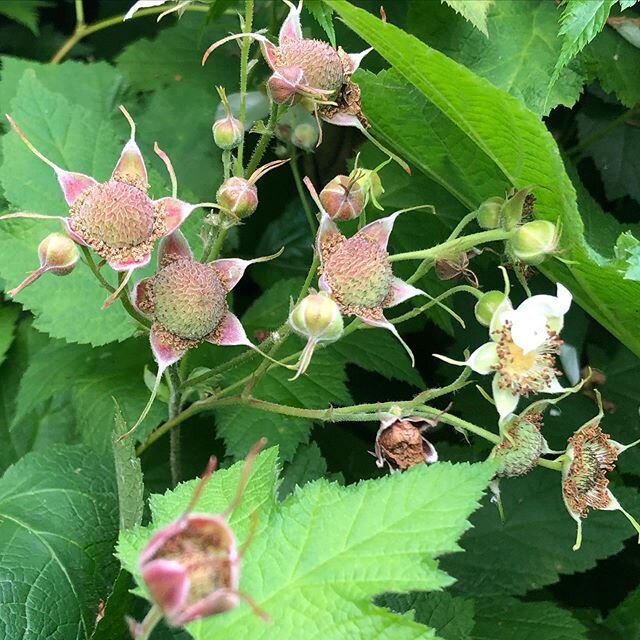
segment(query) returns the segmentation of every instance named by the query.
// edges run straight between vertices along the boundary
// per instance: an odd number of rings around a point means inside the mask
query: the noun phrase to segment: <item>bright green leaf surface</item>
[[[518,101],[411,36],[342,0],[327,0],[351,27],[373,45],[395,67],[396,73],[381,74],[385,86],[393,90],[385,94],[371,89],[376,85],[366,80],[373,77],[362,73],[357,76],[364,93],[364,109],[378,135],[386,142],[401,149],[406,158],[445,187],[471,210],[487,197],[503,193],[506,186],[538,185],[536,210],[538,217],[563,220],[563,258],[575,261],[570,264],[551,261],[541,266],[541,270],[552,279],[562,281],[573,293],[579,304],[636,352],[640,354],[640,339],[631,329],[640,310],[640,284],[623,280],[615,268],[604,268],[593,260],[583,236],[583,224],[577,209],[575,191],[565,171],[555,142],[542,123]],[[418,128],[425,131],[422,145],[407,144],[407,139],[416,141]],[[631,303],[620,309],[619,299],[627,300]]]
[[[0,303],[0,365],[4,362],[8,350],[13,342],[15,326],[19,312],[19,306],[7,303]]]
[[[111,124],[100,113],[72,103],[59,94],[53,93],[39,82],[34,71],[28,71],[22,76],[17,93],[11,103],[11,113],[24,132],[43,154],[64,168],[89,174],[102,181],[109,176],[120,154],[121,145]],[[18,301],[34,312],[37,328],[65,341],[99,345],[126,338],[134,332],[135,324],[117,303],[105,311],[100,310],[108,292],[101,288],[85,266],[81,264],[67,277],[57,277],[47,274],[18,296]],[[0,179],[7,198],[15,209],[51,215],[67,215],[68,209],[53,171],[29,151],[14,132],[3,137],[4,162],[0,170]],[[37,245],[48,233],[60,229],[60,221],[26,220],[3,221],[0,225],[0,275],[13,287],[37,266]]]
[[[435,3],[416,0],[411,3],[408,30],[432,46],[519,99],[537,115],[546,114],[556,105],[573,106],[580,95],[585,78],[578,65],[565,68],[547,96],[548,88],[561,47],[557,10],[553,3],[542,0],[502,0],[491,7],[487,17],[488,38],[478,32],[471,25]]]
[[[116,569],[112,551],[117,535],[118,524],[116,490],[112,467],[85,447],[55,447],[46,451],[29,454],[8,470],[0,481],[0,538],[3,542],[0,552],[0,635],[7,640],[20,637],[29,640],[45,638],[49,640],[89,639],[94,627],[99,599],[106,597]]]
[[[305,7],[323,29],[327,35],[332,46],[336,47],[336,41],[335,30],[333,24],[333,10],[324,3],[323,0],[307,0],[304,4]]]
[[[0,4],[0,13],[13,20],[22,24],[27,27],[36,35],[38,34],[38,8],[47,6],[51,3],[45,0],[3,0]]]
[[[487,27],[487,13],[494,3],[494,0],[442,0],[458,13],[462,16],[487,37],[489,37],[489,33]]]
[[[249,503],[264,505],[260,529],[245,558],[240,586],[274,619],[268,626],[244,606],[233,612],[189,625],[189,630],[196,639],[239,635],[260,639],[290,637],[350,640],[355,637],[416,638],[432,637],[429,631],[406,616],[400,617],[370,604],[373,596],[383,590],[436,589],[450,583],[450,578],[440,571],[435,557],[457,550],[456,540],[468,525],[466,519],[473,510],[492,472],[488,466],[440,464],[429,468],[421,467],[406,473],[363,482],[345,488],[322,480],[306,485],[277,507],[271,498],[276,484],[263,488],[262,501],[251,487],[238,517],[246,519]],[[186,504],[193,482],[180,487],[180,496],[170,493],[153,499],[154,526],[178,516]],[[227,501],[221,498],[221,485],[229,478],[237,479],[238,465],[216,475],[205,493],[198,510],[219,512]],[[138,530],[122,535],[119,552],[128,569],[137,573],[135,558],[148,536]],[[269,457],[269,467],[275,472],[275,458],[269,450],[258,459]],[[265,478],[263,467],[259,466],[254,477]]]

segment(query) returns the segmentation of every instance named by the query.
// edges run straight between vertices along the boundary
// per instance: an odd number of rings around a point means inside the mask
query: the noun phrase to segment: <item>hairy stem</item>
[[[266,130],[262,134],[256,146],[248,166],[245,172],[245,177],[250,177],[257,168],[275,132],[276,126],[278,121],[281,116],[287,109],[286,105],[278,105],[272,103],[269,119],[266,126]]]
[[[170,431],[170,452],[169,457],[172,487],[177,486],[181,479],[181,428],[178,426]],[[180,412],[181,399],[180,390],[180,379],[177,365],[171,365],[167,370],[167,379],[169,387],[169,395],[168,416],[169,420],[174,419]]]
[[[250,38],[246,37],[242,39],[241,50],[240,85],[240,106],[239,119],[244,129],[245,126],[246,114],[246,99],[248,75],[248,65],[250,49],[252,42]],[[254,0],[245,0],[245,6],[244,33],[251,33],[253,26]],[[238,148],[237,157],[239,167],[243,168],[244,148],[244,136]]]
[[[291,160],[290,165],[296,188],[304,210],[311,232],[312,236],[316,235],[318,223],[309,203],[306,190],[303,185],[300,170],[298,164],[298,154],[294,152],[291,156]],[[293,150],[292,145],[289,145],[290,150]]]

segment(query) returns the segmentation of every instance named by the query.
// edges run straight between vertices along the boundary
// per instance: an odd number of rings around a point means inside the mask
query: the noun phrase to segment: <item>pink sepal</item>
[[[351,62],[352,66],[351,73],[354,73],[359,67],[362,61],[373,49],[373,46],[359,53],[351,54],[347,54]]]
[[[180,614],[187,598],[190,586],[190,580],[187,574],[185,567],[175,560],[160,559],[150,561],[142,566],[142,576],[146,586],[153,600],[162,610],[170,621]]]
[[[282,25],[279,34],[279,44],[282,45],[285,40],[302,40],[302,30],[300,18],[302,6],[302,0],[299,3],[297,7],[287,0],[283,0],[290,8],[289,14]]]
[[[216,590],[208,596],[198,601],[178,615],[175,621],[175,626],[183,626],[192,621],[231,610],[237,607],[240,602],[240,598],[237,592],[224,588]]]
[[[84,174],[66,171],[56,166],[54,170],[64,195],[67,204],[72,205],[84,191],[98,184],[96,180],[91,177]]]
[[[229,346],[242,345],[254,347],[248,338],[244,329],[238,317],[228,310],[216,329],[206,340],[214,344],[221,346]]]
[[[183,258],[192,259],[193,255],[187,240],[181,231],[177,230],[162,239],[159,246],[158,261],[159,265],[164,266],[177,259]]]
[[[259,41],[262,54],[265,60],[270,68],[275,71],[277,62],[278,53],[278,49],[275,45],[265,38],[265,39]]]
[[[319,277],[318,281],[318,285],[321,292],[322,291],[330,293],[332,292],[332,290],[324,273]]]
[[[397,277],[394,277],[391,284],[390,294],[385,301],[385,307],[390,308],[416,296],[422,295],[426,295],[423,291],[409,284]]]
[[[82,246],[89,246],[82,237],[73,230],[71,226],[71,218],[61,218],[66,231],[73,241]]]
[[[165,197],[155,201],[159,207],[160,212],[164,212],[165,218],[165,226],[166,230],[165,235],[169,235],[179,228],[183,221],[198,207],[172,197]]]
[[[146,188],[148,181],[147,171],[144,163],[143,156],[134,138],[128,140],[123,149],[120,157],[112,173],[112,179],[116,179],[118,175],[123,176],[129,176],[133,178]]]
[[[334,221],[329,217],[326,211],[322,210],[321,215],[320,222],[316,237],[315,250],[320,259],[322,265],[322,257],[321,246],[326,237],[333,234],[342,235]]]
[[[376,327],[385,329],[391,332],[400,342],[411,359],[412,366],[415,366],[415,359],[412,351],[402,338],[394,325],[385,318],[378,320],[356,314],[359,319],[366,324]]]
[[[400,214],[402,212],[395,212],[395,213],[365,225],[357,234],[377,243],[381,249],[385,250],[387,249],[388,241],[396,219]]]
[[[253,261],[229,258],[230,259],[220,259],[210,263],[218,275],[227,292],[231,291],[238,283],[243,276],[247,268]]]
[[[362,131],[364,128],[357,116],[347,113],[339,111],[330,116],[321,116],[322,120],[330,124],[343,127],[353,127]]]
[[[143,267],[150,263],[151,257],[150,253],[142,257],[140,260],[130,259],[119,261],[114,260],[108,261],[109,266],[114,270],[119,272],[130,271],[136,268]]]
[[[154,324],[151,329],[150,338],[150,343],[154,357],[159,367],[159,372],[163,371],[168,367],[178,361],[184,354],[186,350],[177,348],[169,344],[164,343],[161,335],[159,335]]]
[[[152,297],[151,286],[153,278],[152,277],[148,277],[142,279],[136,283],[132,289],[130,298],[132,303],[137,310],[147,316],[147,312],[143,309],[148,308],[148,304],[152,302]]]

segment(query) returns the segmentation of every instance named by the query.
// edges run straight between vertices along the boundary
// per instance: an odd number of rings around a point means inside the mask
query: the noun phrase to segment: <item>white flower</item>
[[[159,16],[158,20],[159,20],[166,15],[174,11],[179,11],[193,0],[182,0],[181,2],[178,0],[139,0],[131,7],[124,17],[124,21],[133,17],[136,12],[142,9],[156,7],[171,2],[175,4],[176,6],[170,8],[164,13]]]
[[[492,392],[501,419],[514,412],[521,396],[527,396],[531,393],[560,393],[565,391],[556,378],[555,361],[562,343],[558,335],[563,325],[564,316],[570,308],[572,295],[563,285],[557,284],[557,296],[543,295],[531,296],[514,310],[508,298],[496,309],[489,328],[491,341],[475,350],[466,362],[459,362],[438,356],[442,359],[453,364],[465,365],[483,375],[494,373]]]

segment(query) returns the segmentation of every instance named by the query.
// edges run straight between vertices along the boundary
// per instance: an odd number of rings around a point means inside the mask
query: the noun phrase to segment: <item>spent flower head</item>
[[[435,354],[441,359],[452,364],[466,366],[483,375],[493,374],[492,390],[497,409],[501,419],[514,412],[521,397],[526,397],[530,394],[549,393],[561,393],[565,391],[557,379],[556,359],[562,343],[559,334],[572,299],[571,293],[561,284],[557,284],[557,296],[537,295],[526,299],[515,310],[507,297],[498,305],[491,319],[489,330],[491,341],[477,348],[466,361],[460,362]]]
[[[139,556],[139,565],[143,581],[154,603],[162,612],[168,624],[173,627],[179,627],[201,618],[226,612],[237,607],[241,600],[248,602],[256,613],[268,621],[268,616],[258,608],[249,596],[239,591],[240,569],[242,557],[253,535],[239,549],[235,534],[227,522],[240,503],[250,475],[253,462],[267,440],[262,439],[251,449],[245,461],[235,496],[222,514],[192,513],[194,508],[216,466],[216,459],[212,458],[197,486],[185,513],[179,518],[161,529],[151,538]],[[134,637],[141,635],[141,625],[130,620],[130,628]]]
[[[600,393],[595,390],[599,411],[594,418],[586,423],[569,438],[562,471],[562,494],[565,505],[571,516],[577,523],[577,535],[573,550],[579,549],[582,541],[582,523],[591,509],[604,510],[619,510],[624,514],[640,535],[640,525],[620,504],[608,487],[609,481],[606,474],[614,469],[619,454],[640,442],[639,440],[627,445],[623,445],[613,440],[602,430],[600,423],[604,415]]]
[[[12,118],[6,115],[12,127],[31,151],[54,170],[66,201],[70,208],[68,217],[52,216],[22,212],[3,215],[0,219],[21,218],[61,219],[69,236],[78,244],[91,248],[116,271],[127,273],[119,288],[106,300],[105,307],[112,303],[125,287],[134,270],[149,263],[156,240],[173,233],[196,208],[215,205],[208,203],[190,204],[177,199],[177,183],[174,170],[168,157],[156,144],[154,150],[164,162],[170,175],[172,186],[172,196],[153,200],[148,195],[148,177],[143,158],[135,139],[135,123],[125,108],[119,107],[129,124],[131,133],[110,178],[101,184],[89,176],[64,170],[43,155],[26,137]]]

